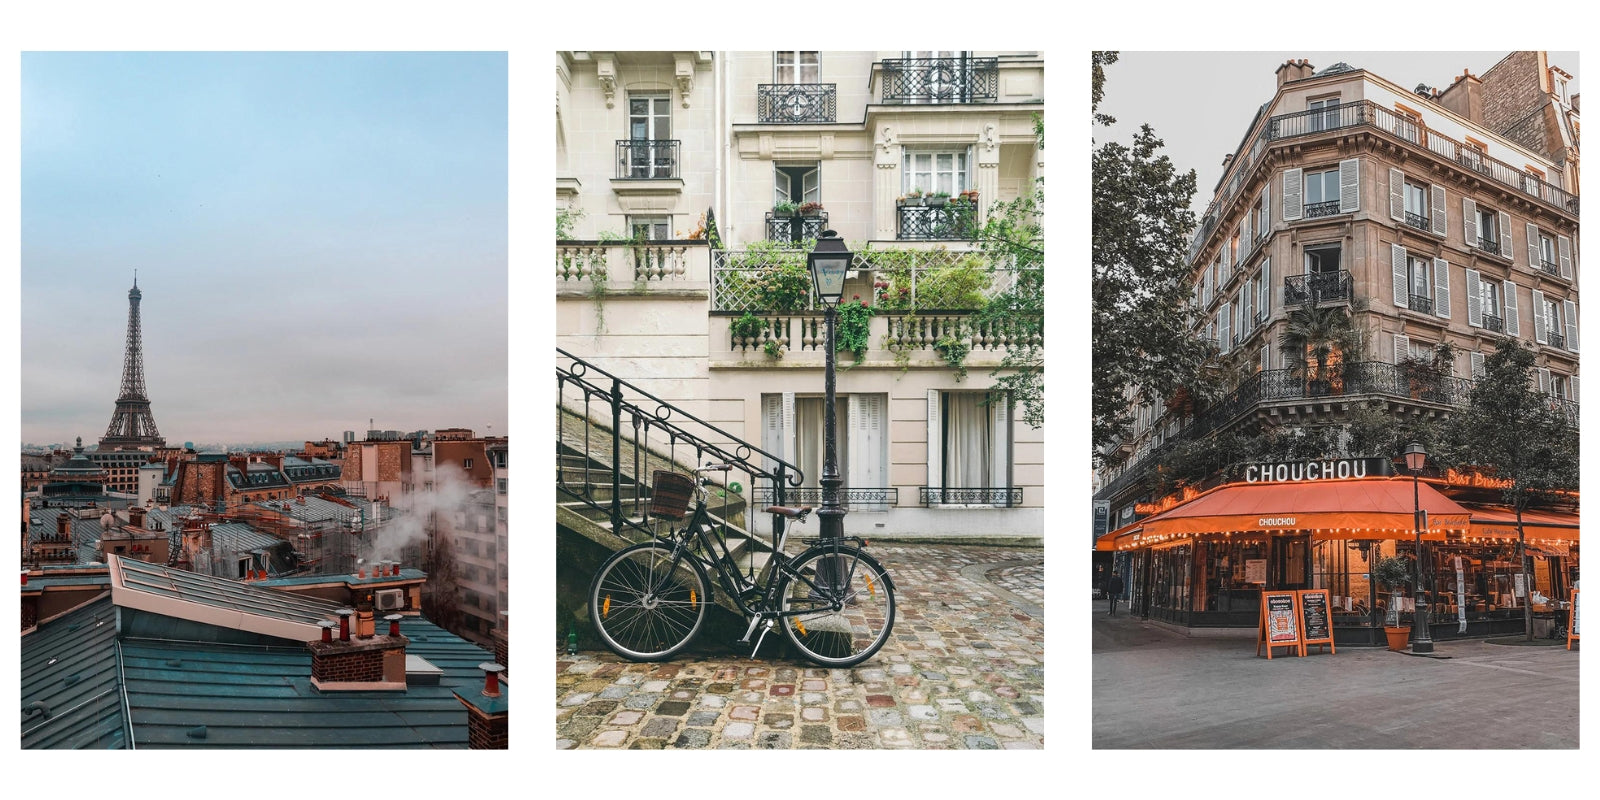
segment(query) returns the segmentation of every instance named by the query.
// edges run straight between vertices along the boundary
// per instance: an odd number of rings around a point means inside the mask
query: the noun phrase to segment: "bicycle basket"
[[[693,478],[684,474],[663,470],[655,470],[652,477],[652,489],[650,511],[651,516],[674,519],[680,519],[686,516],[689,504],[692,498],[695,484]]]

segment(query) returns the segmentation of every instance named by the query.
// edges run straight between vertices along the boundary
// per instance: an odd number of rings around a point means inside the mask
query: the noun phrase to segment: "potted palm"
[[[1409,583],[1411,576],[1406,560],[1396,557],[1380,557],[1371,567],[1372,578],[1389,588],[1390,596],[1384,624],[1384,628],[1390,650],[1404,650],[1407,644],[1409,629],[1399,624],[1399,609],[1403,586]]]

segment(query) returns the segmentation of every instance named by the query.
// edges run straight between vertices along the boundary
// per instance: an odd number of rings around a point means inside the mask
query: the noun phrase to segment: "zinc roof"
[[[114,570],[120,573],[120,590],[233,611],[256,617],[295,623],[314,625],[323,620],[335,618],[334,611],[340,607],[338,603],[290,593],[237,581],[111,556]],[[118,597],[118,605],[129,605],[126,601]]]
[[[102,597],[46,624],[21,638],[21,701],[22,705],[21,746],[25,749],[119,749],[127,747],[116,647],[115,610],[109,597]],[[35,701],[49,707],[47,713],[28,713]]]

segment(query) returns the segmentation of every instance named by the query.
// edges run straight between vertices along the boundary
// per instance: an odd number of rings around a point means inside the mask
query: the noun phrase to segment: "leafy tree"
[[[1197,185],[1194,171],[1179,174],[1169,158],[1159,152],[1164,143],[1144,124],[1131,147],[1111,141],[1095,150],[1092,166],[1093,194],[1092,312],[1093,330],[1092,445],[1099,460],[1102,448],[1116,440],[1130,422],[1129,397],[1149,402],[1192,384],[1205,355],[1204,345],[1192,334],[1188,256],[1189,237],[1195,223],[1189,204]]]
[[[1003,325],[1011,334],[1011,341],[1001,362],[992,374],[997,388],[1009,392],[1023,412],[1023,420],[1033,428],[1042,427],[1044,420],[1043,389],[1044,373],[1043,350],[1044,303],[1043,178],[1038,178],[1032,193],[995,206],[977,235],[983,252],[992,269],[996,265],[1010,265],[1015,277],[1010,287],[990,300],[975,316],[977,323]],[[1044,129],[1042,117],[1035,115],[1034,120],[1038,148],[1043,149]]]
[[[1104,66],[1116,63],[1119,57],[1119,51],[1093,51],[1092,56],[1092,97],[1091,112],[1095,121],[1099,124],[1108,126],[1116,123],[1115,118],[1108,115],[1099,114],[1096,110],[1104,95]]]
[[[1578,488],[1578,433],[1550,397],[1531,389],[1534,353],[1510,337],[1499,340],[1495,351],[1484,359],[1484,376],[1473,385],[1466,408],[1452,416],[1446,427],[1441,464],[1454,464],[1508,482],[1502,490],[1501,501],[1515,512],[1518,532],[1518,559],[1525,587],[1533,587],[1527,567],[1522,516],[1526,509],[1552,500],[1556,491]],[[1524,602],[1525,639],[1532,640],[1531,607]]]

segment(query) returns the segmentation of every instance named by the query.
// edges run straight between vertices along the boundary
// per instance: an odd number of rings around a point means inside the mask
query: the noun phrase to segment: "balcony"
[[[1548,345],[1553,348],[1564,350],[1566,349],[1566,343],[1564,335],[1552,332],[1547,334]]]
[[[1427,232],[1431,232],[1430,220],[1427,216],[1419,215],[1408,211],[1404,213],[1404,223],[1408,226]]]
[[[556,244],[555,274],[559,295],[590,296],[598,285],[610,292],[635,293],[698,291],[703,297],[708,288],[710,251],[705,240],[650,241],[636,242],[624,241],[562,240]]]
[[[1499,239],[1489,238],[1480,235],[1478,238],[1478,248],[1487,251],[1491,255],[1500,255],[1501,251],[1501,245]]]
[[[1022,487],[999,488],[977,487],[919,487],[919,501],[924,506],[951,505],[983,505],[1003,507],[1013,507],[1022,505]]]
[[[836,84],[760,84],[758,88],[758,121],[763,124],[785,124],[832,123],[836,121]]]
[[[953,57],[938,58],[884,59],[881,63],[883,81],[882,102],[886,104],[914,104],[994,102],[998,96],[998,58]]]
[[[1308,219],[1312,219],[1338,215],[1340,212],[1340,202],[1336,200],[1324,202],[1305,204],[1303,212],[1303,218]]]
[[[625,139],[616,141],[617,171],[616,178],[632,180],[655,180],[680,178],[680,140]]]
[[[1433,302],[1430,297],[1424,295],[1413,294],[1409,295],[1408,305],[1410,310],[1416,312],[1430,315],[1434,313],[1434,309]]]
[[[807,238],[815,239],[820,237],[822,231],[828,230],[828,215],[825,211],[808,214],[778,215],[770,211],[765,214],[766,240],[798,242]]]
[[[1504,328],[1503,320],[1500,316],[1485,314],[1482,316],[1483,328],[1486,330],[1498,333],[1503,332]]]
[[[1428,149],[1446,160],[1471,170],[1491,181],[1526,194],[1562,212],[1576,216],[1579,212],[1578,196],[1432,130],[1423,133],[1408,119],[1368,100],[1326,109],[1281,115],[1268,119],[1250,143],[1241,147],[1223,186],[1204,213],[1190,248],[1190,257],[1194,258],[1216,227],[1220,213],[1235,200],[1272,144],[1289,139],[1365,127],[1385,136]]]
[[[1348,303],[1353,297],[1353,283],[1351,274],[1347,269],[1336,272],[1318,273],[1286,277],[1284,287],[1284,304],[1289,307],[1302,306],[1316,307],[1326,303]]]
[[[1537,266],[1542,272],[1554,277],[1562,277],[1558,264],[1547,260],[1541,259]]]
[[[897,207],[897,238],[901,240],[969,240],[975,236],[977,219],[975,206],[948,204],[941,206],[902,205]]]
[[[1039,328],[1014,319],[980,324],[970,312],[881,312],[868,320],[868,349],[864,358],[880,367],[900,368],[902,363],[928,367],[949,366],[938,349],[942,340],[956,339],[968,348],[962,365],[968,369],[991,369],[998,366],[1011,347],[1026,344],[1043,345]],[[752,336],[736,332],[737,318],[725,313],[713,316],[711,360],[718,367],[767,366],[777,360],[786,365],[825,366],[826,326],[822,311],[800,311],[751,313],[759,320]]]
[[[845,508],[860,511],[883,510],[899,505],[899,487],[876,487],[872,488],[841,487],[838,497]],[[820,488],[801,487],[784,489],[784,502],[793,505],[808,505],[819,506],[822,502],[822,492]],[[776,502],[776,493],[771,487],[758,487],[753,489],[753,503],[759,508]]]

